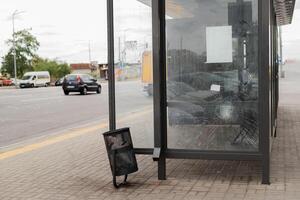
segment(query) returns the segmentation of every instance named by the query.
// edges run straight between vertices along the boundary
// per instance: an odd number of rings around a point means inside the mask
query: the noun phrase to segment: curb
[[[16,89],[16,87],[14,86],[2,86],[1,85],[0,90],[3,89]]]

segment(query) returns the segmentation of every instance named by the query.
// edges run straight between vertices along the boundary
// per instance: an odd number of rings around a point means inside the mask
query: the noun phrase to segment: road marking
[[[108,127],[108,123],[100,123],[102,124],[95,125],[88,127],[79,128],[74,130],[71,130],[66,132],[61,135],[51,138],[45,140],[37,143],[32,144],[22,147],[9,151],[2,153],[0,153],[0,161],[9,158],[14,157],[18,155],[33,151],[50,145],[65,141],[69,139],[70,139],[84,135],[96,130],[103,129]],[[133,113],[129,116],[123,118],[117,121],[119,123],[125,122],[142,116],[151,112],[153,110],[149,109]]]
[[[107,127],[107,124],[105,123],[102,124],[76,130],[70,131],[67,132],[62,135],[52,138],[48,139],[44,141],[32,144],[13,150],[6,152],[0,154],[0,160],[2,160],[8,158],[13,157],[17,155],[32,151],[38,149],[54,144],[60,142],[77,137],[85,134],[92,131],[96,131],[95,130]]]

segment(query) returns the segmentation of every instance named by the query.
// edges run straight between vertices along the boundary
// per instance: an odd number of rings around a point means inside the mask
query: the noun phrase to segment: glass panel
[[[257,0],[167,0],[167,11],[166,23],[167,35],[167,88],[168,122],[168,148],[185,149],[229,151],[258,151],[259,140],[258,119],[258,5]]]
[[[153,109],[152,86],[152,55],[151,51],[152,47],[152,19],[151,0],[146,0],[142,2],[135,0],[114,0],[114,22],[115,44],[115,58],[116,106],[117,128],[130,127],[133,143],[135,148],[153,148],[154,144],[153,121]]]

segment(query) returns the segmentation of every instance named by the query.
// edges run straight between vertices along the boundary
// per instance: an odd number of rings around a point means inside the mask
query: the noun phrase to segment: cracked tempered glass
[[[258,116],[258,5],[257,0],[166,0],[167,61],[167,97],[168,119],[168,147],[176,149],[187,149],[221,151],[258,151],[259,141]]]

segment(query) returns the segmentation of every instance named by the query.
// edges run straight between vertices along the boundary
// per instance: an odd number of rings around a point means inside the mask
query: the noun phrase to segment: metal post
[[[108,48],[108,64],[109,88],[109,124],[110,130],[115,130],[116,128],[116,120],[115,99],[115,80],[114,59],[114,28],[113,7],[113,0],[107,0],[107,28]]]
[[[260,62],[259,71],[259,112],[260,110],[259,119],[259,130],[260,138],[259,136],[260,142],[260,151],[262,154],[262,184],[270,184],[270,141],[271,121],[270,117],[271,117],[270,103],[269,88],[270,88],[269,81],[270,77],[269,76],[269,52],[270,54],[269,48],[270,42],[269,34],[269,29],[270,23],[269,25],[270,7],[270,1],[259,1],[259,46],[259,64]]]
[[[167,121],[166,82],[166,56],[165,15],[165,0],[152,0],[152,17],[153,57],[153,88],[154,118],[154,142],[155,148],[159,149],[160,155],[158,159],[158,180],[166,180],[166,159],[165,152],[167,148],[167,127],[166,129]]]

